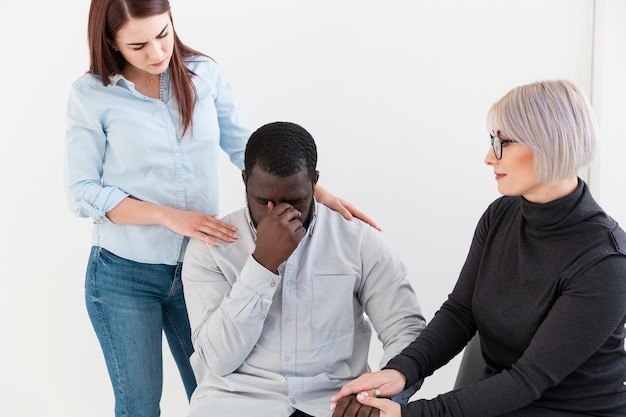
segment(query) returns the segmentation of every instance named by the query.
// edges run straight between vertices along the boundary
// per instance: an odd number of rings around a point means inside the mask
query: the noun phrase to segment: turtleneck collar
[[[531,202],[522,197],[521,209],[523,218],[527,221],[530,226],[544,229],[561,228],[576,224],[602,211],[591,195],[587,185],[582,179],[578,178],[578,185],[576,189],[568,195],[550,202],[541,204]]]

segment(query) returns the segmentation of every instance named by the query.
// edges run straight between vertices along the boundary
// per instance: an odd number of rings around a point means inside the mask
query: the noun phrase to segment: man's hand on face
[[[275,206],[272,202],[268,202],[268,211],[258,223],[257,228],[257,235],[256,248],[253,254],[254,258],[261,264],[269,270],[276,273],[279,265],[286,260],[293,252],[306,233],[301,217],[301,212],[294,208],[289,203],[280,203]]]

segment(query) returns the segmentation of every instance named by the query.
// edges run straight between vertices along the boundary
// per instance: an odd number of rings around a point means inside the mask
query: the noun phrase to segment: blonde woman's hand
[[[367,392],[356,394],[351,394],[340,399],[333,411],[332,417],[401,417],[401,408],[399,404],[387,398],[378,398],[370,396]]]
[[[406,378],[401,372],[391,369],[387,369],[379,371],[364,374],[348,383],[344,385],[341,389],[331,400],[331,409],[335,410],[339,402],[342,398],[352,394],[357,394],[363,396],[364,401],[368,401],[367,397],[381,397],[390,398],[400,393],[405,388],[406,382]],[[362,403],[360,398],[356,398]]]

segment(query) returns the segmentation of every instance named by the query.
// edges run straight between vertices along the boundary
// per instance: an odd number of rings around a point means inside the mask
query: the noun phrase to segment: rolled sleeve
[[[64,181],[69,209],[78,217],[92,217],[97,224],[106,221],[105,214],[119,204],[128,194],[116,187],[103,187],[102,182],[103,163],[107,140],[101,121],[94,115],[98,112],[92,107],[93,102],[87,98],[89,90],[89,83],[81,80],[73,85],[68,101],[67,112],[66,149]]]

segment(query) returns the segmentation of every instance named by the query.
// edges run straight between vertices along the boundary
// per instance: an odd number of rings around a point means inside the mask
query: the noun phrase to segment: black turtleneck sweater
[[[569,196],[544,204],[536,204],[519,197],[502,197],[492,203],[483,215],[476,229],[468,256],[452,293],[420,336],[386,366],[406,374],[407,386],[431,374],[460,352],[476,331],[480,333],[482,352],[487,364],[483,379],[474,385],[438,396],[434,399],[413,401],[402,409],[402,416],[421,416],[488,417],[503,414],[529,405],[567,412],[610,417],[626,416],[626,354],[624,346],[626,311],[626,234],[595,202],[584,182],[580,179],[578,188]]]

